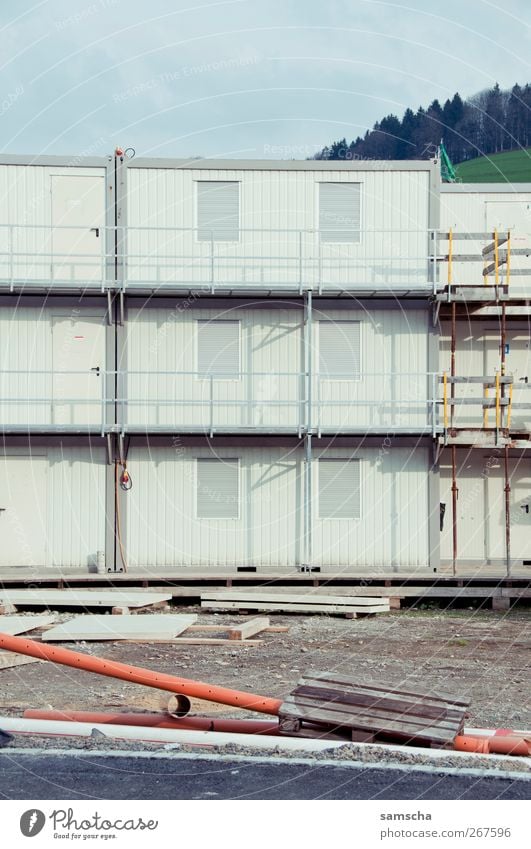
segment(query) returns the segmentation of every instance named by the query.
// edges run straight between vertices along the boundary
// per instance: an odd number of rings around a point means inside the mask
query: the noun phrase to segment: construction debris
[[[104,641],[126,640],[147,641],[172,640],[197,621],[197,614],[166,615],[162,614],[152,614],[144,616],[111,616],[99,614],[88,614],[78,616],[51,629],[44,633],[42,637],[43,641]]]
[[[319,594],[314,591],[295,594],[256,592],[252,590],[239,589],[235,591],[229,590],[218,592],[202,592],[201,597],[201,607],[208,609],[236,610],[240,611],[255,610],[279,611],[298,613],[313,613],[343,614],[348,618],[355,618],[360,615],[366,615],[380,613],[388,613],[390,609],[390,598],[374,597],[362,597],[336,596]]]
[[[16,607],[39,607],[53,609],[60,607],[81,607],[85,608],[102,607],[111,609],[115,607],[124,607],[138,609],[153,608],[167,605],[168,600],[172,598],[171,593],[164,593],[147,591],[143,592],[113,589],[109,591],[75,590],[50,590],[28,589],[18,590],[0,590],[0,605],[10,604]]]
[[[301,678],[296,688],[286,699],[279,710],[280,732],[305,737],[342,734],[357,742],[373,742],[382,741],[442,746],[452,745],[456,736],[462,733],[468,701],[444,695],[414,692],[407,690],[389,689],[382,686],[361,684],[356,679],[338,676],[327,672],[311,672]]]
[[[56,618],[54,614],[49,615],[27,616],[20,615],[0,616],[0,632],[15,635],[32,631],[53,624]]]

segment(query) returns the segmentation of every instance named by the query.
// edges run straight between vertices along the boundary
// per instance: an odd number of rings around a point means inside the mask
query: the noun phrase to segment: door
[[[76,176],[51,175],[52,226],[52,260],[51,267],[52,279],[86,281],[103,281],[105,274],[104,246],[105,242],[105,181],[103,176],[96,175]]]
[[[513,376],[513,407],[511,411],[511,430],[531,429],[531,342],[529,329],[509,327],[506,333],[506,373]],[[485,334],[485,374],[494,375],[495,370],[500,370],[500,336],[490,332]],[[489,413],[489,426],[495,427],[495,413],[493,409]],[[490,389],[490,393],[494,398],[494,389]],[[504,422],[508,421],[505,416]]]
[[[47,459],[45,455],[8,455],[0,458],[0,566],[25,566],[38,567],[46,565],[46,475]]]
[[[525,456],[521,458],[511,458],[509,464],[510,486],[510,512],[511,562],[531,561],[531,472],[529,468],[529,461]],[[488,557],[492,560],[505,560],[505,502],[503,472],[503,461],[499,461],[499,470],[495,479],[488,479],[487,484],[488,512],[486,522],[486,530],[488,541]]]
[[[103,316],[84,316],[62,315],[52,317],[52,367],[53,371],[52,390],[52,423],[63,425],[90,425],[99,424],[102,419],[102,399],[105,376],[105,325]]]

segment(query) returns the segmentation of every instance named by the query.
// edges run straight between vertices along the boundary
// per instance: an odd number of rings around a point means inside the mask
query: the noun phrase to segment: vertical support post
[[[452,286],[453,278],[453,231],[450,227],[448,237],[448,260],[447,279],[448,287]]]
[[[304,552],[306,565],[311,567],[313,556],[313,536],[312,511],[312,433],[306,433],[305,438],[305,503],[304,507],[305,519],[305,547]]]
[[[509,469],[509,446],[505,444],[504,461],[504,473],[505,485],[504,489],[505,493],[505,538],[506,560],[506,573],[507,577],[511,577],[511,532],[510,509],[510,493],[511,491]]]
[[[455,577],[457,569],[457,550],[458,546],[457,529],[457,504],[458,496],[456,460],[456,447],[454,443],[451,447],[452,469],[452,484],[451,488],[452,498],[452,573]]]
[[[456,375],[456,302],[453,300],[451,311],[451,376],[453,379]],[[451,403],[450,418],[451,426],[453,426],[454,420],[454,415],[455,403]],[[452,380],[450,389],[452,402],[455,400],[455,382]]]
[[[446,371],[444,371],[443,376],[443,424],[445,432],[448,428],[448,403],[447,392],[448,376]]]
[[[497,228],[494,232],[494,260],[495,270],[495,283],[497,287],[499,284],[499,246],[498,233]]]
[[[311,565],[313,555],[312,546],[312,454],[313,382],[313,360],[312,351],[313,329],[313,297],[312,290],[308,289],[305,293],[304,340],[304,356],[306,380],[306,394],[305,473],[304,518],[304,535],[305,539],[304,556],[307,566]]]
[[[506,286],[508,290],[510,284],[511,264],[511,232],[512,231],[508,230],[507,235],[507,250],[506,273]]]
[[[506,347],[507,343],[506,324],[506,306],[504,301],[501,308],[500,344],[500,367],[501,377],[505,379],[506,371]],[[505,383],[503,379],[501,382],[501,398],[505,398]],[[504,409],[502,406],[501,415],[501,419],[500,426],[503,427],[504,413]]]

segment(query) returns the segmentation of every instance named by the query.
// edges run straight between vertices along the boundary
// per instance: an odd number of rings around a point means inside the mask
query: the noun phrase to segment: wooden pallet
[[[445,694],[422,693],[407,689],[402,690],[385,686],[361,684],[355,679],[324,672],[310,672],[301,678],[296,688],[283,703],[279,713],[280,732],[292,736],[319,736],[340,735],[347,739],[363,742],[382,741],[441,747],[451,746],[455,737],[463,731],[466,708],[470,702]]]
[[[349,618],[355,618],[359,615],[366,615],[378,613],[387,613],[390,609],[390,602],[388,598],[372,597],[357,597],[322,595],[312,592],[295,594],[239,591],[229,591],[219,592],[202,592],[201,597],[201,607],[209,609],[220,609],[244,611],[248,610],[279,611],[298,613],[337,613],[342,614]]]

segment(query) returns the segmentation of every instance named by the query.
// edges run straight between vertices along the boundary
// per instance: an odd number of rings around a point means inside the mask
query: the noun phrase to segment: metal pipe
[[[511,491],[509,469],[509,446],[505,444],[504,459],[504,471],[505,485],[504,489],[505,493],[505,537],[506,559],[506,571],[507,577],[511,577],[511,533],[510,510],[510,495]]]
[[[68,711],[29,709],[24,711],[23,718],[54,721],[79,722],[118,725],[131,725],[141,727],[153,727],[180,730],[197,730],[230,733],[273,735],[278,735],[278,723],[265,720],[228,719],[220,718],[198,717],[189,717],[177,718],[168,713],[136,713],[132,712],[114,713],[83,711]]]
[[[110,660],[87,655],[59,647],[46,645],[32,640],[0,633],[0,648],[87,671],[171,692],[244,709],[273,715],[277,715],[282,704],[281,700],[248,693],[153,671]]]
[[[456,324],[456,302],[452,301],[451,318],[451,367],[450,371],[451,377],[456,377],[456,331],[457,333]],[[451,426],[453,426],[454,418],[454,410],[455,404],[452,402],[450,412],[450,418]],[[455,398],[455,381],[451,381],[451,398],[453,402]]]
[[[451,445],[452,469],[452,483],[451,487],[452,497],[452,572],[454,576],[456,575],[457,547],[458,543],[457,536],[457,504],[458,492],[456,476],[456,445]]]

